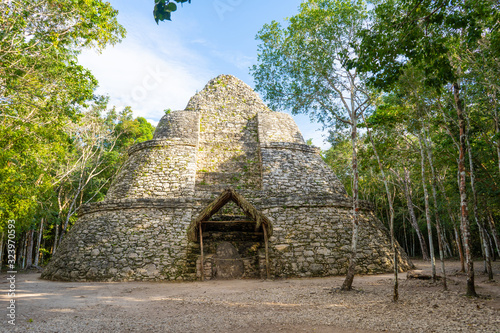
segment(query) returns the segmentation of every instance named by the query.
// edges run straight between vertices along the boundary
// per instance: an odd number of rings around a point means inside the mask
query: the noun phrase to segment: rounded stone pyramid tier
[[[80,210],[78,220],[68,233],[42,274],[44,279],[83,281],[188,280],[217,278],[225,260],[217,250],[221,243],[231,244],[242,278],[329,276],[346,273],[351,248],[352,214],[352,200],[329,166],[323,161],[318,148],[305,144],[299,129],[290,115],[269,110],[259,97],[249,86],[232,76],[222,75],[211,81],[190,100],[185,110],[169,112],[160,120],[152,140],[134,145],[128,150],[128,158],[114,180],[104,201],[83,206]],[[361,202],[359,214],[359,236],[356,268],[358,273],[388,272],[393,266],[393,252],[387,228],[374,216],[371,203]],[[411,262],[400,247],[399,267],[403,270],[410,268]]]
[[[129,151],[129,157],[108,193],[107,199],[148,198],[211,197],[229,187],[237,189],[252,197],[271,196],[306,195],[334,195],[346,197],[345,190],[332,171],[322,160],[318,148],[306,145],[300,132],[292,117],[288,114],[271,111],[251,88],[240,80],[230,75],[222,75],[208,82],[204,89],[191,98],[185,110],[170,112],[161,119],[154,134],[153,140],[133,146]]]

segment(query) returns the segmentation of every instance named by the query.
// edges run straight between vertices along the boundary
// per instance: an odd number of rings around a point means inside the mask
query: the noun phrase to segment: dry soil
[[[272,281],[250,280],[214,281],[182,283],[129,282],[125,283],[79,283],[46,281],[39,279],[40,273],[25,273],[16,275],[16,326],[7,323],[8,286],[6,273],[1,274],[0,287],[0,332],[79,332],[262,332],[340,332],[344,333],[369,332],[500,332],[500,283],[487,281],[482,262],[475,262],[478,298],[465,297],[465,274],[458,272],[460,263],[448,260],[449,290],[444,292],[440,282],[406,279],[406,273],[400,274],[400,302],[392,302],[393,274],[357,276],[354,281],[355,290],[350,292],[338,291],[344,277],[277,280]],[[414,261],[417,269],[429,273],[430,263],[422,261]],[[500,281],[500,261],[494,264],[496,281]]]

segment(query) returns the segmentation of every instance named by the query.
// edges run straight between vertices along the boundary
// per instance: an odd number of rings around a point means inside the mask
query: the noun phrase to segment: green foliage
[[[154,18],[157,24],[159,24],[159,21],[163,21],[166,20],[171,21],[171,13],[176,11],[177,10],[177,6],[173,1],[167,0],[155,0],[155,4],[153,12]],[[181,3],[182,4],[186,2],[191,3],[191,0],[173,0],[177,3]]]
[[[117,146],[119,150],[130,147],[132,144],[137,143],[143,142],[152,139],[154,132],[154,128],[144,117],[138,117],[132,120],[132,112],[131,108],[126,106],[119,116],[119,121],[115,129],[120,135],[117,142]]]
[[[486,0],[455,0],[447,1],[425,0],[388,0],[377,5],[372,13],[374,24],[361,33],[362,41],[360,52],[360,57],[351,63],[364,72],[373,73],[369,81],[375,86],[387,89],[395,84],[405,67],[409,65],[416,66],[424,72],[424,80],[427,85],[440,89],[447,83],[456,81],[461,72],[460,66],[461,58],[459,54],[466,50],[476,50],[480,41],[487,36],[495,41],[498,37],[498,30],[499,6],[498,2]],[[493,52],[498,55],[496,46]]]
[[[271,110],[290,110],[294,113],[305,113],[325,124],[334,124],[340,128],[345,127],[350,120],[346,112],[351,106],[341,95],[350,89],[345,87],[351,84],[356,86],[355,93],[361,101],[364,93],[362,81],[356,73],[348,71],[347,63],[356,57],[356,51],[359,40],[356,33],[363,25],[367,15],[364,1],[342,1],[310,0],[301,4],[299,13],[288,20],[288,24],[284,26],[275,21],[265,25],[256,38],[261,42],[258,47],[258,64],[250,69],[256,83],[256,90],[262,93],[265,100],[269,102]],[[354,109],[363,102],[358,100]]]
[[[54,170],[65,154],[70,141],[64,130],[67,123],[78,121],[80,108],[88,101],[93,99],[93,92],[98,83],[90,72],[77,63],[77,55],[82,47],[91,47],[100,50],[108,44],[117,43],[126,33],[116,20],[117,11],[107,3],[97,0],[71,2],[58,0],[27,1],[22,0],[0,2],[0,60],[0,179],[0,221],[14,218],[21,229],[31,227],[35,212],[40,208],[40,199],[50,197],[55,176]]]
[[[352,154],[352,147],[350,142],[350,138],[346,136],[339,136],[334,139],[331,137],[329,141],[332,145],[331,148],[323,152],[323,158],[326,163],[331,167],[350,195],[352,195],[352,170],[351,166]]]

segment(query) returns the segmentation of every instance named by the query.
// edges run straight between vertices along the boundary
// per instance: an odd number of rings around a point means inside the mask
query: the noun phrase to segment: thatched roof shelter
[[[199,227],[201,223],[207,221],[231,200],[239,207],[240,207],[247,216],[252,218],[256,223],[256,231],[262,225],[265,229],[269,238],[272,234],[273,229],[271,221],[259,211],[241,195],[229,187],[228,189],[224,190],[218,198],[206,206],[205,208],[196,219],[192,221],[188,230],[188,240],[195,242],[199,239]]]

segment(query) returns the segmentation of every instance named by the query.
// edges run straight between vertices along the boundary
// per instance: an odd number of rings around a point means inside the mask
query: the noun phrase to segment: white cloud
[[[157,126],[159,122],[158,120],[146,119],[149,123],[155,127],[157,127]]]
[[[100,83],[96,93],[110,96],[110,103],[120,109],[126,106],[131,106],[135,116],[141,116],[154,121],[159,120],[164,114],[163,110],[169,108],[175,110],[184,109],[190,98],[197,90],[201,90],[208,80],[217,75],[207,70],[209,59],[186,41],[176,32],[168,31],[166,25],[160,27],[154,24],[151,17],[131,17],[125,14],[120,16],[120,21],[128,31],[127,37],[119,44],[113,47],[108,47],[100,55],[94,51],[84,51],[79,57],[80,62],[84,67],[89,68]]]
[[[133,43],[125,43],[106,50],[100,55],[90,51],[82,53],[79,58],[82,65],[90,69],[99,81],[99,86],[97,93],[110,96],[110,103],[118,107],[131,106],[135,116],[142,116],[148,118],[157,119],[163,115],[163,110],[167,108],[176,109],[184,109],[190,97],[207,82],[211,75],[198,68],[189,68],[174,60],[162,57]]]

